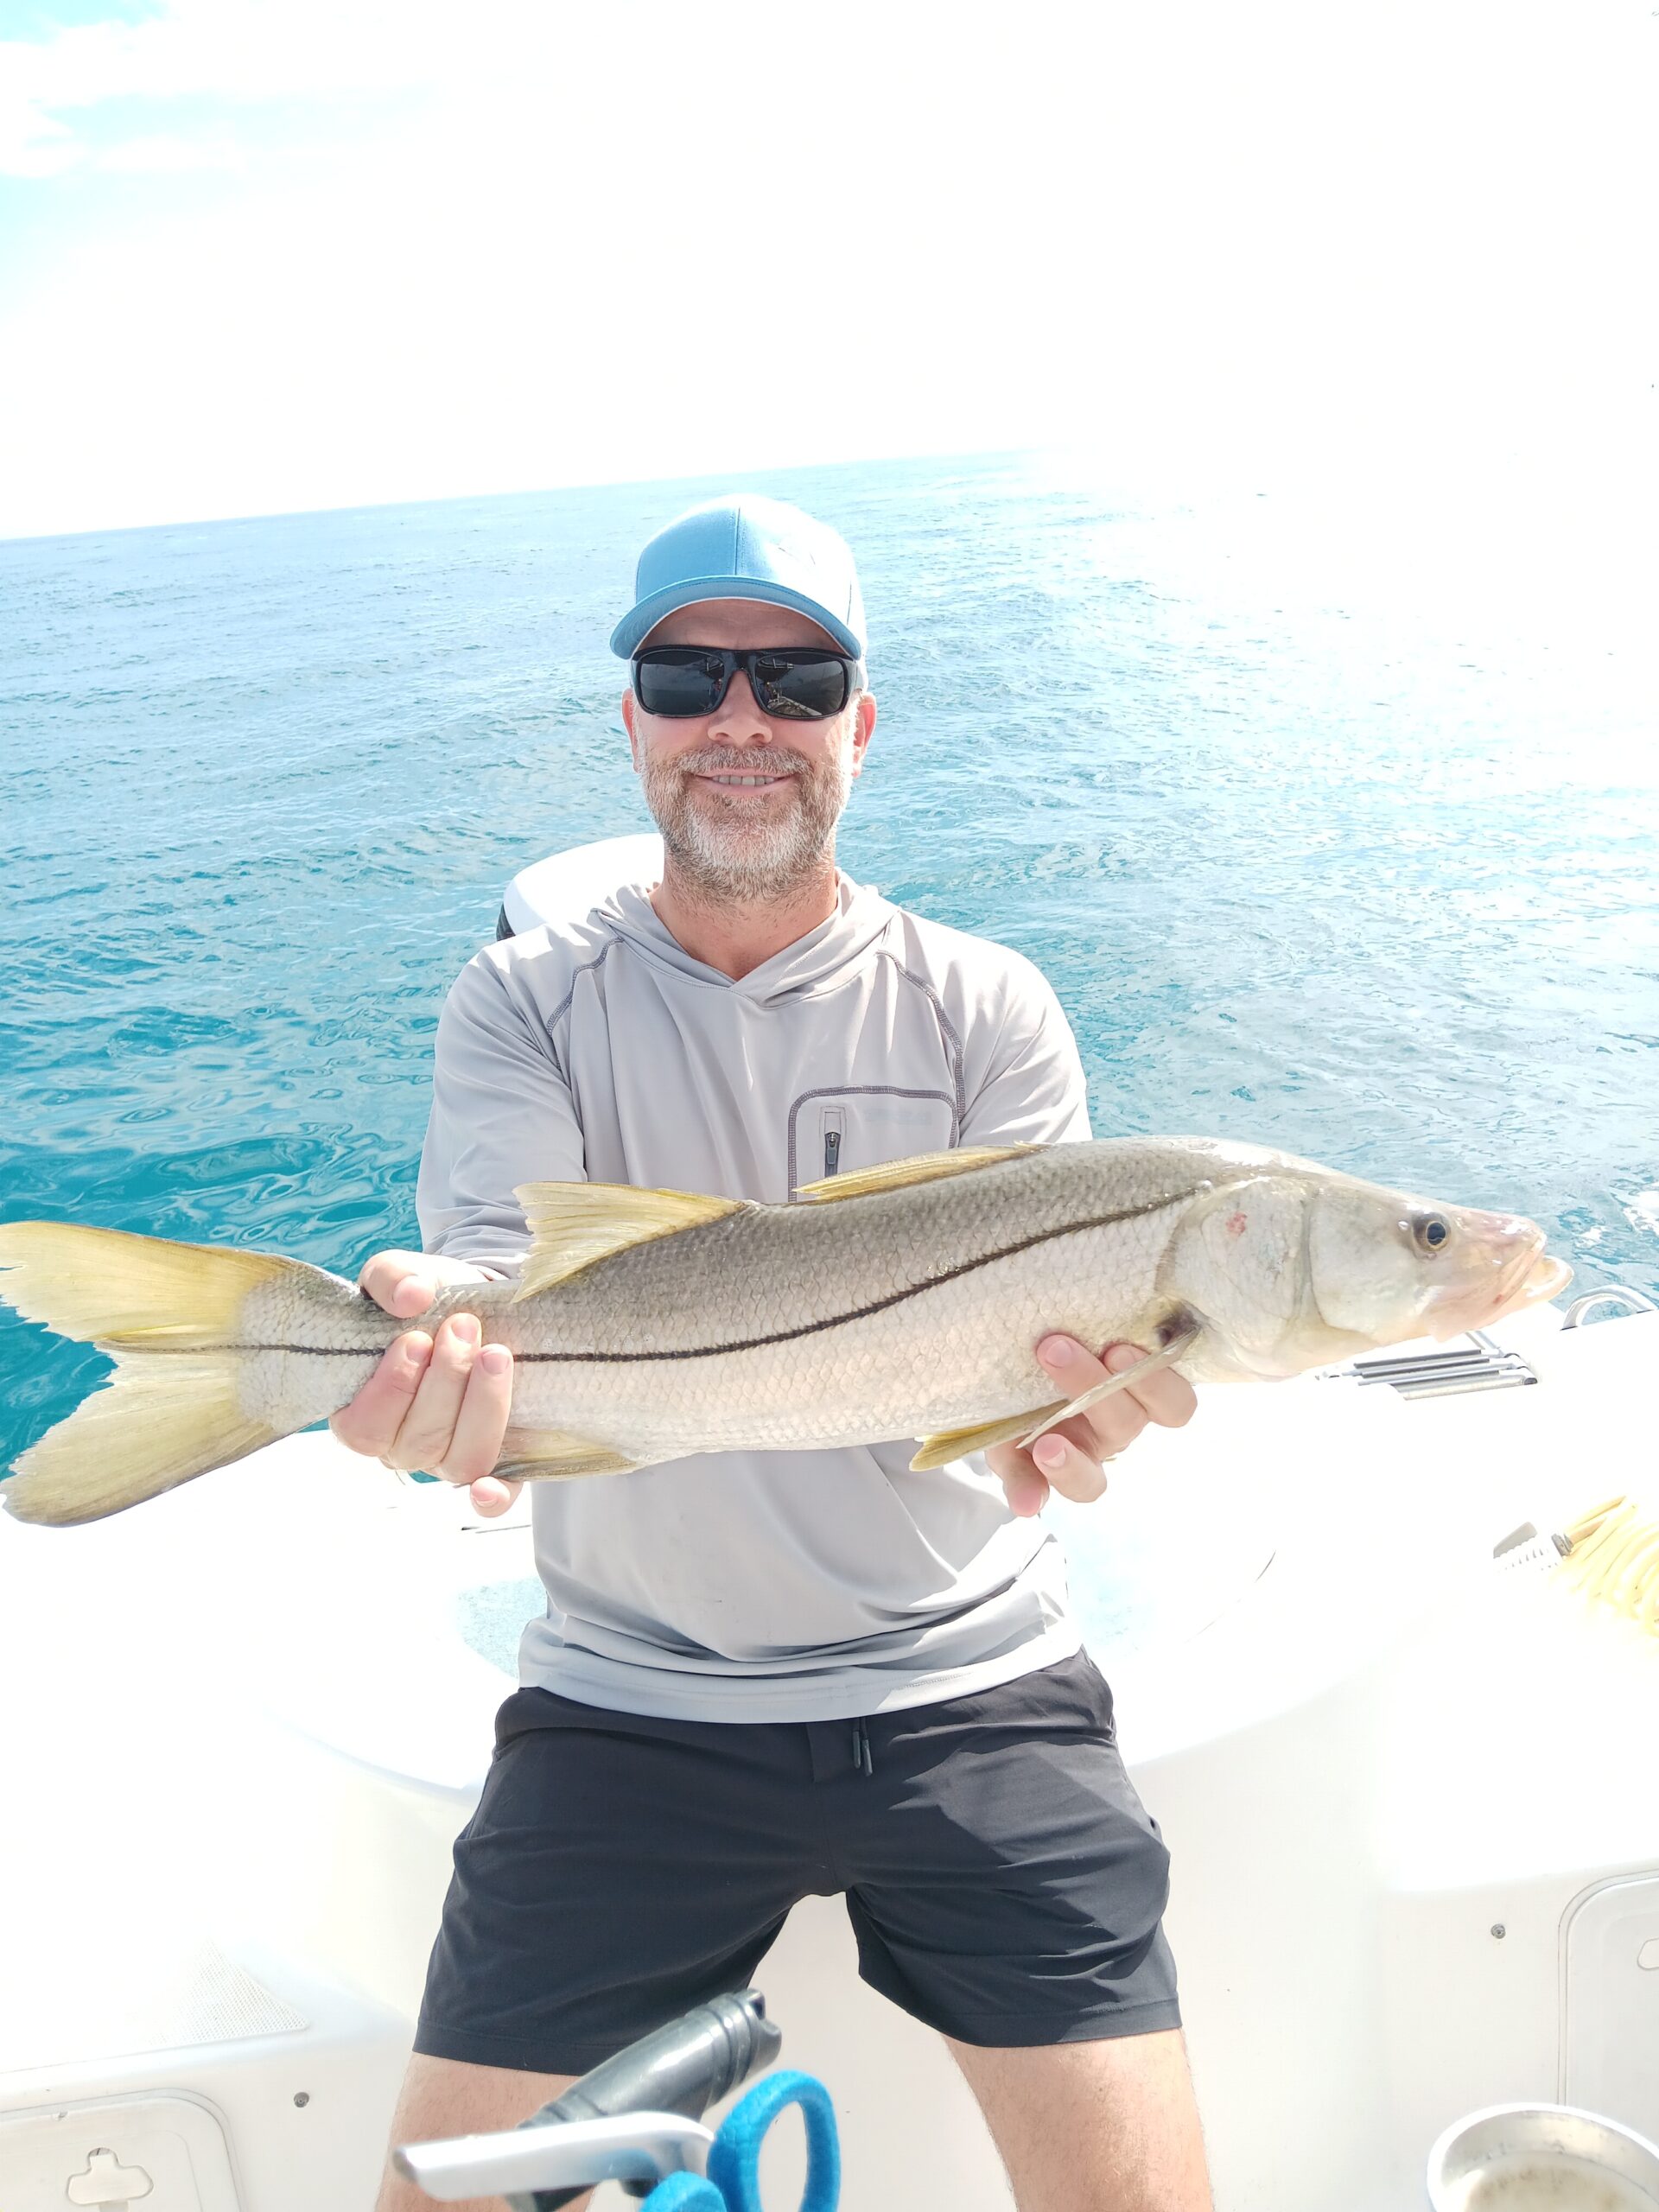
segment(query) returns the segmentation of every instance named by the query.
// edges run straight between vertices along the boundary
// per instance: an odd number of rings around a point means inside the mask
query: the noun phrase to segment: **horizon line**
[[[497,499],[529,499],[575,492],[606,492],[659,484],[666,487],[728,482],[731,489],[747,488],[739,480],[762,475],[798,475],[918,461],[995,461],[1026,458],[1046,450],[1040,446],[880,453],[850,460],[799,463],[789,462],[667,476],[620,476],[601,479],[578,478],[563,482],[492,491],[462,492],[224,514],[177,516],[149,522],[94,525],[73,530],[10,531],[0,527],[0,546],[50,543],[161,531],[219,528],[243,523],[285,521],[371,513]]]

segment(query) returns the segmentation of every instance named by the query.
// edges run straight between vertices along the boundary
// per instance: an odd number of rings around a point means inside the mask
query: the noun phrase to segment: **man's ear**
[[[631,688],[622,694],[621,705],[622,720],[629,740],[631,757],[633,767],[637,772],[640,766],[640,750],[635,720],[635,702]]]
[[[855,776],[861,772],[864,759],[877,719],[876,703],[872,695],[867,692],[861,694],[855,706],[853,740],[853,770]]]

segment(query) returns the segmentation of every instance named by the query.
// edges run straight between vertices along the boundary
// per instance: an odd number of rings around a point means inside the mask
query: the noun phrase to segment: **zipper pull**
[[[839,1128],[832,1128],[826,1130],[824,1137],[823,1171],[826,1177],[832,1176],[838,1173],[842,1132]]]

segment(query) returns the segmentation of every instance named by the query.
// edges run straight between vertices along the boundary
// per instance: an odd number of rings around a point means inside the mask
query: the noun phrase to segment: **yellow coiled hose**
[[[1572,1547],[1554,1571],[1555,1579],[1582,1592],[1591,1604],[1605,1605],[1636,1623],[1645,1633],[1659,1638],[1659,1522],[1643,1516],[1637,1500],[1620,1494],[1596,1507],[1565,1530]]]

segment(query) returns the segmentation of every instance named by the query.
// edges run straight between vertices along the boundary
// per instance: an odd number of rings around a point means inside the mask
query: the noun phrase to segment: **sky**
[[[1299,482],[1336,496],[1432,482],[1574,518],[1586,494],[1650,518],[1659,452],[1659,7],[1647,0],[1397,0],[1380,8],[1270,0],[721,0],[700,9],[647,0],[0,0],[0,537],[918,454],[1063,448],[1126,480]]]

